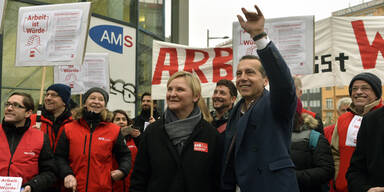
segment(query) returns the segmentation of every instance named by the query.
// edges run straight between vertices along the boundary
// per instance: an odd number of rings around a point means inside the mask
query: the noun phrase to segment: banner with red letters
[[[321,87],[338,86],[342,86],[349,85],[351,79],[356,75],[362,72],[370,72],[376,74],[384,82],[384,17],[382,16],[369,16],[365,17],[332,17],[316,22],[315,41],[314,74],[302,76],[303,85],[303,89],[317,88]]]
[[[315,42],[314,73],[309,75],[302,76],[303,89],[305,89],[334,86],[342,86],[349,85],[350,80],[356,75],[362,72],[370,72],[376,74],[384,82],[384,16],[367,16],[365,17],[332,17],[316,22],[315,27]],[[166,92],[166,84],[171,74],[181,70],[193,72],[198,76],[202,84],[203,90],[203,97],[210,97],[217,81],[222,78],[233,80],[232,53],[232,47],[203,49],[184,46],[156,41],[154,41],[153,46],[152,83],[152,94],[155,99],[164,99]]]
[[[178,71],[186,71],[194,73],[200,80],[202,87],[202,97],[211,97],[217,81],[224,79],[233,80],[232,53],[232,47],[208,48],[193,48],[186,46],[158,41],[154,41],[153,44],[152,71],[152,99],[165,99],[166,93],[166,85],[168,80],[171,75]]]

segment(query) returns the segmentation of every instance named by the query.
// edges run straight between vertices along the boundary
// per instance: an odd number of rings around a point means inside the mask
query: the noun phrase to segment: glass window
[[[13,1],[7,1],[7,8],[5,12],[3,29],[3,45],[2,49],[3,53],[2,62],[1,101],[5,101],[9,96],[12,93],[16,91],[22,92],[26,92],[32,95],[32,96],[37,104],[39,98],[40,92],[40,87],[42,75],[42,67],[15,67],[16,34],[17,30],[18,16],[18,8],[26,6],[33,6],[29,4]],[[47,67],[47,70],[45,84],[45,88],[53,83],[53,67]]]
[[[326,98],[326,109],[333,109],[333,99],[331,98]]]
[[[151,32],[161,37],[164,37],[164,13],[163,15],[164,5],[163,0],[140,0],[139,7],[139,26],[143,29],[147,31]]]
[[[145,92],[150,92],[151,90],[151,83],[152,65],[152,44],[153,38],[150,36],[142,32],[139,32],[139,36],[137,43],[138,47],[137,56],[137,79],[137,95],[140,96]]]
[[[330,124],[334,123],[333,114],[333,112],[326,112],[326,116],[325,123],[326,125],[330,125]]]
[[[312,99],[309,103],[310,108],[311,107],[314,107],[314,101]]]
[[[82,0],[38,0],[39,2],[50,3],[54,4],[65,3],[82,2],[80,1]]]
[[[136,4],[137,0],[91,0],[89,1],[92,2],[91,10],[93,14],[94,13],[105,16],[115,19],[123,21],[136,25],[137,21],[136,17],[137,13],[137,9]]]

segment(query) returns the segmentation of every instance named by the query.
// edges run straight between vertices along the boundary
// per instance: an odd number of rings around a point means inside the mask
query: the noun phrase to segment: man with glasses
[[[36,113],[31,116],[32,126],[36,125],[36,121],[41,122],[41,126],[40,127],[42,131],[48,135],[50,141],[50,145],[53,151],[55,150],[58,139],[60,136],[64,125],[72,121],[71,114],[71,109],[69,108],[69,104],[71,93],[71,89],[69,86],[62,84],[53,84],[47,88],[46,93],[44,99],[44,105],[42,110],[42,114],[40,117],[40,121],[38,121],[38,117]]]
[[[347,186],[347,182],[345,176],[350,163],[351,158],[356,146],[357,136],[363,117],[369,112],[380,108],[382,105],[381,97],[382,93],[382,89],[381,80],[374,74],[365,72],[357,75],[351,80],[349,87],[349,94],[352,100],[352,102],[347,112],[343,114],[339,117],[333,133],[332,135],[331,146],[335,164],[335,190],[339,192],[348,191]]]
[[[0,150],[2,154],[0,156],[0,176],[9,177],[22,177],[22,182],[23,192],[40,191],[44,191],[56,181],[55,171],[55,165],[52,151],[49,145],[49,141],[43,132],[31,127],[30,117],[34,108],[34,104],[33,100],[29,94],[16,92],[12,94],[4,105],[4,118],[2,123],[0,126]]]

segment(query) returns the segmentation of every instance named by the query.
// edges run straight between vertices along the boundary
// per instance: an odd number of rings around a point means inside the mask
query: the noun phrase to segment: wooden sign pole
[[[36,124],[36,128],[40,129],[41,127],[41,118],[43,106],[42,104],[44,92],[44,88],[46,75],[46,68],[48,67],[44,66],[43,69],[42,73],[42,77],[40,93],[39,104],[37,112]]]

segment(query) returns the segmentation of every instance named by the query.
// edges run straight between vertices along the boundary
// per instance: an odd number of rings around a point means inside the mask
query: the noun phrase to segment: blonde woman
[[[157,121],[149,125],[143,135],[131,180],[130,192],[178,192],[182,191],[189,192],[211,192],[218,191],[219,185],[218,178],[218,174],[220,158],[219,147],[219,134],[205,119],[207,114],[202,113],[200,106],[204,106],[204,102],[201,96],[201,86],[197,77],[187,72],[177,72],[168,79],[166,98],[167,108],[163,116]]]
[[[84,95],[83,100],[84,106],[74,111],[73,117],[74,121],[65,125],[64,130],[59,140],[55,153],[55,155],[59,169],[59,175],[64,181],[64,187],[78,192],[89,191],[101,191],[105,192],[112,191],[112,182],[123,179],[129,172],[131,164],[131,155],[125,143],[120,131],[120,127],[112,122],[113,114],[106,109],[109,94],[102,89],[94,87],[88,90]],[[118,169],[112,169],[112,159],[115,157],[119,165]]]

